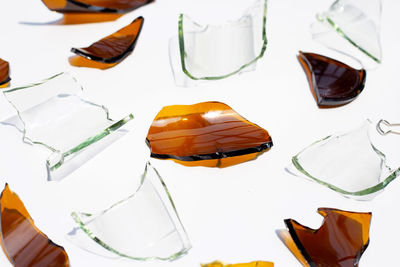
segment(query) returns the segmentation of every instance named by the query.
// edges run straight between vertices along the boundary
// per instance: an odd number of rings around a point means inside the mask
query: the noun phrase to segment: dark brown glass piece
[[[274,267],[274,263],[271,262],[257,261],[252,262],[248,263],[230,264],[226,264],[226,265],[219,261],[214,261],[214,262],[207,264],[201,264],[201,267]]]
[[[351,212],[327,208],[319,208],[318,213],[325,217],[320,229],[315,230],[304,226],[291,219],[286,219],[285,223],[289,233],[282,231],[277,234],[296,257],[304,266],[333,267],[352,267],[357,266],[362,255],[369,243],[369,229],[372,213],[365,213]]]
[[[151,151],[151,157],[162,159],[172,159],[181,164],[189,166],[226,167],[256,158],[262,152],[269,150],[272,146],[272,139],[266,130],[246,120],[224,103],[216,102],[205,102],[192,105],[180,105],[166,106],[158,113],[149,130],[146,141]]]
[[[9,76],[9,64],[7,61],[3,60],[0,57],[0,88],[3,88],[8,87],[9,83],[9,82],[11,79]]]
[[[41,0],[50,10],[62,13],[73,13],[80,12],[89,13],[93,12],[112,13],[125,13],[131,11],[149,3],[155,0]]]
[[[17,194],[13,193],[9,188],[7,183],[0,197],[1,217],[1,245],[10,262],[15,266],[51,266],[55,267],[62,266],[69,266],[69,261],[68,256],[63,248],[54,243],[34,225],[34,223],[23,203],[19,198]]]
[[[129,55],[131,54],[134,49],[137,40],[140,34],[144,20],[144,17],[138,17],[129,25],[85,48],[72,48],[71,51],[77,55],[69,58],[70,65],[81,67],[89,67],[102,69],[106,69],[114,66],[120,62]]]
[[[352,101],[360,94],[364,87],[366,76],[366,71],[363,69],[357,70],[341,62],[318,54],[310,53],[304,53],[300,51],[298,57],[298,58],[306,74],[314,97],[317,103],[320,108],[329,108],[344,105]]]

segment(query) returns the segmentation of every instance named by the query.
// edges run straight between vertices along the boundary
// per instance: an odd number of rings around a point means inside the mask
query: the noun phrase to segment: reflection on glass
[[[151,151],[151,157],[161,159],[171,159],[181,164],[188,166],[225,167],[244,162],[255,158],[261,153],[270,149],[273,145],[271,137],[266,130],[250,122],[242,117],[227,105],[219,102],[205,102],[192,105],[180,105],[166,106],[158,113],[149,130],[146,141]]]
[[[140,34],[144,20],[144,17],[138,17],[129,25],[85,48],[72,48],[71,51],[78,55],[68,58],[71,65],[79,67],[89,67],[93,68],[106,69],[114,66],[131,54],[136,44],[137,39]]]
[[[274,265],[275,264],[271,262],[257,261],[252,262],[248,263],[230,264],[223,264],[222,262],[218,261],[214,261],[214,262],[207,264],[201,264],[201,267],[273,267]]]
[[[364,68],[368,69],[376,67],[382,61],[382,55],[380,41],[381,0],[375,0],[366,1],[362,0],[336,0],[326,12],[317,15],[318,22],[312,24],[311,31],[314,39],[329,47],[352,57],[360,61]]]
[[[104,106],[96,104],[81,98],[82,87],[77,82],[74,78],[67,74],[61,73],[41,82],[23,87],[9,89],[3,92],[6,97],[16,110],[18,115],[11,118],[2,123],[13,125],[19,129],[23,134],[23,140],[28,143],[41,145],[53,152],[46,161],[51,180],[51,173],[56,170],[68,161],[91,145],[99,141],[118,129],[133,118],[132,113],[118,121],[110,119],[108,111]]]
[[[267,0],[257,0],[253,6],[247,10],[241,18],[236,21],[227,23],[224,25],[207,25],[203,26],[193,21],[187,16],[182,14],[179,16],[178,31],[178,37],[170,39],[170,63],[174,75],[175,81],[178,86],[189,86],[195,83],[196,80],[213,80],[222,79],[243,71],[255,70],[256,61],[263,56],[267,46],[266,27]]]
[[[0,57],[0,88],[4,88],[9,86],[9,82],[11,79],[9,76],[9,64],[7,61],[3,60]]]
[[[400,168],[393,170],[386,164],[386,156],[371,143],[369,136],[370,121],[367,121],[364,125],[352,131],[342,134],[334,134],[316,142],[303,150],[291,159],[296,169],[308,178],[342,194],[347,197],[362,200],[367,200],[371,199],[384,188],[400,174]]]
[[[312,93],[317,103],[320,108],[327,108],[340,106],[348,103],[352,101],[360,94],[364,87],[366,76],[366,72],[364,69],[360,70],[356,70],[345,64],[336,60],[318,54],[308,53],[304,53],[300,51],[298,57],[299,60],[307,76]]]
[[[15,266],[44,266],[65,267],[69,266],[69,261],[68,256],[63,247],[58,245],[53,242],[35,226],[33,221],[20,198],[13,192],[9,188],[7,183],[0,197],[1,219],[1,235],[0,242],[2,247],[10,262]]]
[[[90,246],[94,241],[106,250],[105,252],[112,252],[119,256],[137,260],[149,260],[153,259],[166,260],[173,260],[178,258],[185,254],[191,247],[188,237],[180,220],[169,192],[164,182],[158,172],[147,162],[140,186],[134,194],[103,211],[93,214],[73,212],[72,216],[81,229],[90,237],[90,244],[87,246],[81,243],[80,246],[91,251]],[[74,229],[69,235],[77,235]],[[102,254],[102,252],[96,252]]]
[[[351,212],[328,208],[319,208],[318,211],[324,218],[323,222],[319,229],[312,229],[302,225],[291,219],[286,219],[285,224],[288,230],[278,230],[277,234],[282,241],[303,266],[307,267],[312,266],[320,267],[327,266],[334,266],[343,267],[358,266],[360,258],[367,247],[369,243],[369,227],[372,214],[368,213]]]

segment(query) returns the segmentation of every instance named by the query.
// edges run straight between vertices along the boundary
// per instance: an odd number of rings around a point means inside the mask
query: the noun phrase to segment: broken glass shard
[[[214,262],[207,264],[201,264],[201,267],[274,267],[274,263],[271,262],[257,261],[252,262],[248,263],[230,264],[225,264],[219,261],[214,261]]]
[[[0,242],[3,250],[11,263],[15,266],[46,266],[65,267],[69,266],[69,261],[68,256],[64,248],[56,244],[52,241],[34,225],[34,221],[30,216],[23,203],[17,195],[9,189],[8,183],[6,184],[0,198],[1,216],[1,237]]]
[[[46,162],[50,180],[54,180],[57,175],[57,170],[85,150],[117,130],[133,118],[132,113],[117,121],[111,119],[107,108],[84,99],[80,96],[83,89],[72,76],[65,73],[61,73],[41,82],[22,87],[9,89],[3,92],[7,99],[17,111],[17,115],[6,120],[3,124],[14,125],[23,135],[23,141],[32,144],[37,144],[46,148],[52,152]]]
[[[7,61],[3,60],[0,57],[0,88],[3,88],[8,87],[9,83],[9,82],[11,79],[9,76],[9,64]]]
[[[366,76],[366,71],[363,69],[357,70],[341,62],[318,54],[310,53],[304,53],[300,51],[298,57],[298,58],[307,76],[311,91],[317,103],[320,108],[329,108],[344,105],[352,101],[360,94],[364,87]]]
[[[178,216],[174,203],[164,182],[156,169],[147,162],[140,186],[135,193],[115,204],[109,208],[100,212],[93,214],[74,212],[71,215],[78,225],[81,230],[86,234],[86,243],[82,242],[77,244],[83,248],[92,252],[104,256],[108,256],[110,252],[117,256],[129,258],[135,260],[149,260],[153,259],[164,260],[173,260],[182,256],[187,253],[191,246],[184,228]],[[78,234],[76,228],[68,234],[72,240]],[[93,249],[91,245],[98,243],[97,248]]]
[[[390,123],[387,121],[382,119],[377,123],[376,128],[379,134],[384,135],[391,134],[395,134],[400,135],[400,123]],[[395,129],[397,130],[392,130]],[[385,126],[382,126],[383,125]]]
[[[189,166],[226,167],[244,162],[255,158],[261,153],[270,149],[273,145],[271,137],[266,130],[250,122],[242,117],[227,105],[220,102],[205,102],[192,105],[180,105],[166,106],[158,113],[149,130],[146,141],[151,151],[151,157],[161,159],[171,159],[183,165]]]
[[[69,61],[71,65],[79,67],[87,67],[105,69],[112,67],[119,63],[129,55],[131,54],[134,49],[137,40],[140,34],[144,20],[144,17],[138,17],[133,22],[114,33],[100,40],[85,48],[72,48],[71,51],[77,55],[69,58]]]
[[[394,170],[388,166],[386,156],[370,141],[369,130],[372,122],[368,121],[361,126],[350,132],[331,135],[310,145],[292,158],[292,163],[297,170],[306,177],[331,189],[336,191],[346,197],[353,198],[359,200],[370,200],[387,186],[391,182],[400,175],[400,167]]]
[[[324,217],[323,223],[319,229],[312,229],[302,225],[291,219],[285,219],[285,224],[288,230],[278,230],[277,234],[282,241],[303,266],[314,266],[318,267],[329,266],[347,267],[354,266],[358,266],[360,258],[367,247],[369,243],[369,232],[370,222],[372,214],[370,213],[351,212],[328,208],[319,208],[317,212]]]
[[[367,69],[375,68],[382,61],[382,55],[380,41],[381,0],[375,0],[367,1],[361,0],[336,0],[327,11],[316,16],[318,21],[311,25],[311,31],[314,39],[320,42],[328,47],[352,57],[360,62]]]
[[[207,25],[203,26],[193,21],[185,15],[180,14],[178,25],[178,36],[170,39],[170,62],[175,81],[178,86],[190,86],[201,80],[213,80],[222,79],[238,73],[255,69],[256,62],[263,56],[267,46],[266,25],[267,0],[257,0],[253,6],[247,10],[241,18],[236,21],[230,22],[223,25]]]

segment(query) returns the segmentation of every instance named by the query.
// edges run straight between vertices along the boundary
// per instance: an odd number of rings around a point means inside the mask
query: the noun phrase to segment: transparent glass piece
[[[367,200],[371,199],[388,185],[392,181],[400,175],[400,168],[393,170],[386,164],[386,156],[374,146],[370,140],[369,133],[371,122],[367,121],[360,127],[347,133],[341,134],[334,134],[316,142],[303,150],[291,159],[295,168],[308,178],[338,192],[344,196],[360,200]]]
[[[9,63],[6,61],[0,58],[0,88],[4,88],[9,86],[9,82],[11,79],[9,76]]]
[[[367,247],[369,243],[369,230],[372,213],[351,212],[328,208],[319,208],[318,213],[325,217],[319,229],[312,229],[302,225],[291,219],[285,219],[287,230],[277,230],[277,234],[281,240],[304,267],[314,266],[318,267],[329,266],[345,267],[358,266],[360,258]]]
[[[274,267],[274,263],[271,262],[257,261],[252,262],[248,263],[230,264],[225,264],[219,261],[214,261],[214,262],[207,264],[201,264],[201,267]]]
[[[3,92],[8,100],[16,110],[18,115],[10,118],[3,122],[3,124],[13,125],[23,133],[23,141],[32,144],[37,144],[49,149],[52,153],[47,159],[46,164],[49,174],[49,179],[53,181],[52,175],[58,169],[90,146],[117,130],[133,118],[132,113],[118,121],[112,120],[109,116],[109,112],[104,106],[96,104],[82,98],[81,97],[82,88],[73,77],[65,73],[61,73],[41,82],[23,87],[9,89]]]
[[[375,68],[382,60],[382,56],[380,40],[381,0],[372,0],[368,1],[362,0],[336,0],[327,11],[317,15],[317,20],[311,27],[311,32],[314,39],[330,48],[338,51],[352,57],[361,63],[367,69]]]
[[[106,69],[114,66],[120,62],[132,53],[136,44],[136,42],[140,34],[144,21],[144,17],[138,17],[133,22],[114,33],[100,40],[85,48],[72,48],[71,51],[77,55],[69,58],[69,61],[71,65],[79,67],[89,67],[93,68]]]
[[[376,129],[377,127],[377,130],[381,135],[394,134],[400,135],[400,123],[389,123],[388,121],[381,119],[377,124]],[[383,125],[385,126],[382,126]],[[396,130],[393,130],[394,129]]]
[[[178,37],[171,38],[170,43],[170,63],[174,75],[175,81],[178,86],[189,86],[200,80],[213,80],[222,79],[244,71],[254,70],[257,60],[263,56],[267,46],[266,25],[267,0],[257,0],[253,6],[247,10],[241,18],[236,21],[228,22],[223,25],[209,25],[203,26],[193,21],[185,15],[180,14],[178,25]]]
[[[33,220],[30,216],[23,203],[17,195],[9,189],[8,183],[6,184],[0,198],[1,218],[0,223],[1,229],[0,236],[1,234],[0,243],[3,250],[11,263],[15,266],[44,266],[65,267],[69,266],[69,261],[68,256],[64,248],[54,243],[43,233],[36,227]]]
[[[82,248],[104,256],[109,256],[109,252],[135,260],[149,260],[153,259],[164,260],[173,260],[178,258],[187,253],[191,246],[184,228],[179,218],[174,204],[167,188],[159,173],[147,162],[144,173],[139,187],[134,194],[103,211],[93,214],[74,212],[71,215],[81,229],[89,238],[85,239],[91,243],[84,244],[83,242],[78,243]],[[103,248],[102,250],[92,249],[94,242]],[[68,234],[73,237],[77,234],[76,228]]]

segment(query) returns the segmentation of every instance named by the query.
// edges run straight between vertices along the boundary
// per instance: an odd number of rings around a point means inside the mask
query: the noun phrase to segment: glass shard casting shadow
[[[318,21],[311,25],[311,31],[314,39],[320,42],[330,48],[357,59],[366,69],[376,68],[381,61],[382,57],[380,38],[381,1],[377,0],[366,1],[362,0],[336,0],[327,11],[316,16]]]
[[[306,177],[339,193],[346,197],[361,200],[370,200],[383,190],[386,186],[400,175],[400,168],[393,170],[386,164],[386,156],[371,143],[369,136],[369,129],[371,126],[371,122],[367,121],[360,127],[347,133],[341,134],[334,134],[316,142],[303,150],[291,159],[295,168]]]
[[[23,133],[23,141],[32,144],[37,144],[49,149],[52,153],[47,159],[46,164],[49,175],[49,180],[53,180],[52,175],[55,171],[91,146],[117,130],[133,118],[132,113],[116,122],[109,117],[109,112],[104,106],[93,103],[80,97],[82,88],[73,77],[65,73],[61,73],[41,82],[23,87],[9,89],[3,92],[7,99],[16,110],[18,115],[11,118],[3,122],[3,124],[13,125]]]
[[[3,60],[0,57],[0,88],[4,88],[9,86],[9,82],[11,79],[9,76],[9,64],[7,61]]]
[[[227,105],[219,102],[204,102],[192,105],[180,105],[166,106],[158,113],[151,126],[147,135],[146,142],[151,151],[151,157],[161,159],[171,159],[183,165],[188,166],[225,167],[241,163],[255,158],[261,153],[270,149],[273,145],[271,137],[266,130],[250,122],[242,117]]]
[[[179,218],[174,204],[167,188],[159,173],[147,162],[144,173],[139,187],[134,194],[103,211],[93,214],[73,212],[71,215],[80,228],[87,236],[88,244],[78,243],[82,248],[103,256],[107,255],[111,252],[119,256],[142,261],[155,259],[162,260],[174,260],[186,254],[191,247],[189,240],[182,224]],[[89,247],[96,243],[101,250],[95,250]],[[77,234],[76,228],[68,234],[73,237]]]
[[[266,25],[267,0],[257,0],[253,6],[247,10],[241,18],[233,22],[229,22],[224,25],[210,25],[202,26],[180,13],[178,25],[178,37],[171,38],[170,43],[170,62],[175,81],[178,86],[190,86],[201,80],[216,80],[225,78],[240,72],[254,70],[257,60],[263,56],[267,46]]]
[[[300,51],[298,57],[298,59],[302,66],[307,76],[311,91],[317,103],[320,108],[328,108],[342,106],[352,101],[360,94],[364,87],[366,76],[366,72],[364,69],[358,70],[354,69],[347,65],[341,62],[318,54],[310,53],[304,53]]]
[[[219,261],[214,261],[214,262],[207,264],[201,264],[201,267],[274,267],[274,263],[271,262],[257,261],[252,262],[248,263],[230,264],[225,264]]]
[[[68,256],[64,248],[54,243],[43,233],[35,226],[33,221],[20,198],[13,192],[9,188],[7,183],[0,197],[1,217],[0,223],[1,227],[1,237],[0,242],[3,250],[11,263],[15,266],[50,266],[65,267],[69,266],[69,261]]]
[[[323,223],[319,229],[312,229],[302,225],[291,219],[287,219],[284,221],[288,230],[278,230],[277,234],[282,241],[303,266],[309,266],[322,267],[326,266],[337,267],[349,267],[358,266],[360,258],[367,247],[369,243],[369,230],[372,213],[367,213],[351,212],[328,208],[319,208],[317,212],[324,217]]]
[[[119,63],[129,55],[131,54],[134,49],[137,40],[140,34],[144,20],[144,17],[138,17],[129,25],[85,48],[72,48],[70,51],[78,55],[68,58],[71,65],[79,67],[87,67],[105,69],[112,67]]]

